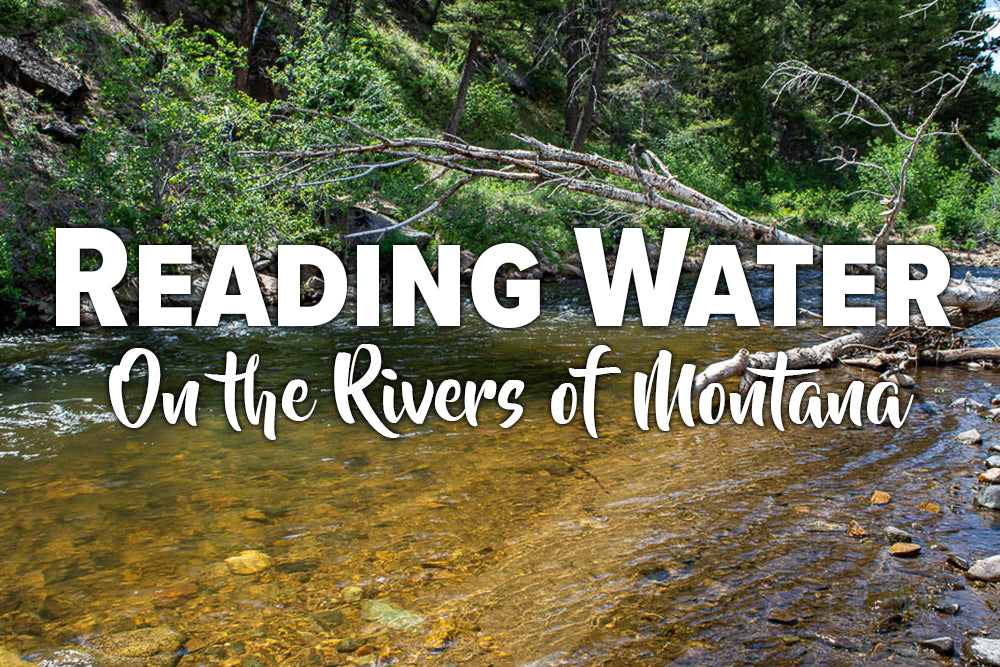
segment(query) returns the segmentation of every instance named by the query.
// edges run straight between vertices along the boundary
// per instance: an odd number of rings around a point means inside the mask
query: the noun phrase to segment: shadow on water
[[[490,329],[467,307],[462,328],[357,331],[348,320],[317,330],[253,330],[233,324],[213,331],[118,331],[22,334],[0,341],[0,486],[5,519],[0,522],[0,644],[27,654],[134,627],[170,626],[190,639],[179,664],[335,664],[353,662],[444,664],[864,664],[870,661],[925,662],[914,640],[990,628],[998,620],[989,598],[944,564],[949,552],[972,558],[997,552],[1000,521],[970,503],[985,449],[955,443],[954,434],[974,425],[995,442],[994,426],[945,407],[958,395],[989,402],[997,376],[991,371],[920,369],[914,408],[905,427],[762,428],[727,424],[646,433],[636,428],[631,405],[630,373],[648,368],[661,348],[700,363],[730,356],[739,348],[772,349],[819,340],[820,328],[738,330],[721,319],[706,330],[642,328],[634,314],[623,328],[595,329],[583,287],[546,286],[542,318],[515,332]],[[221,372],[226,351],[261,355],[260,383],[271,390],[296,377],[307,379],[320,403],[307,423],[279,422],[277,442],[268,442],[254,428],[235,434],[224,421],[218,389],[206,385],[196,429],[155,421],[134,432],[117,424],[108,408],[107,375],[124,351],[138,345],[157,352],[171,390],[205,372]],[[479,428],[436,420],[404,427],[407,437],[391,441],[339,419],[329,393],[333,356],[364,342],[379,344],[386,362],[404,378],[523,379],[525,416],[512,430],[499,429],[500,410],[484,409]],[[602,381],[598,402],[599,441],[589,438],[580,424],[556,426],[548,416],[548,395],[596,344],[607,344],[625,373]],[[925,549],[916,560],[892,559],[881,532],[889,524],[907,530]],[[232,574],[224,560],[249,548],[269,554],[274,566],[251,576]],[[833,369],[818,376],[825,390],[838,390],[865,373]],[[766,324],[769,274],[754,274],[752,282]],[[866,528],[869,538],[852,540],[845,532],[852,519]],[[876,488],[894,496],[887,506],[868,505]],[[819,289],[803,286],[800,299],[814,309]],[[682,314],[693,285],[685,281],[679,296]],[[989,341],[995,333],[986,327],[973,335]]]

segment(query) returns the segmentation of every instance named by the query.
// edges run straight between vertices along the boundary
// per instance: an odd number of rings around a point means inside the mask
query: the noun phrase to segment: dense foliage
[[[343,136],[346,116],[384,134],[439,132],[452,125],[468,141],[510,146],[512,131],[621,158],[633,144],[656,151],[681,180],[743,211],[819,240],[854,241],[877,230],[885,206],[864,193],[880,190],[878,169],[840,169],[820,161],[843,147],[891,171],[904,159],[906,147],[884,128],[829,122],[851,102],[834,88],[778,100],[768,80],[778,62],[796,59],[860,85],[908,128],[918,124],[937,100],[938,89],[924,87],[936,72],[952,72],[977,61],[986,65],[936,119],[936,127],[948,130],[955,118],[988,158],[1000,145],[1000,85],[988,62],[991,45],[978,41],[943,47],[953,34],[974,24],[983,4],[977,0],[957,0],[909,16],[913,3],[899,0],[767,0],[749,3],[730,0],[398,0],[392,3],[291,0],[271,2],[192,0],[177,17],[148,1],[143,12],[109,1],[103,14],[89,4],[51,0],[0,0],[0,33],[32,40],[83,73],[92,95],[85,103],[68,109],[7,86],[0,91],[0,208],[0,299],[13,300],[21,286],[51,281],[51,226],[58,224],[103,225],[137,241],[245,242],[263,246],[277,239],[340,243],[329,216],[347,203],[363,202],[397,217],[412,215],[449,184],[449,178],[420,187],[433,173],[411,164],[354,178],[349,164],[314,166],[303,162],[293,181],[274,182],[276,162],[261,156],[272,150],[308,149]],[[462,191],[422,224],[440,242],[458,242],[476,251],[501,240],[520,240],[552,253],[570,248],[572,226],[646,224],[652,229],[674,222],[651,214],[632,215],[570,194],[529,193],[501,183],[479,182]],[[911,166],[906,205],[898,224],[903,237],[968,248],[998,233],[1000,187],[957,139],[941,135],[925,142]],[[60,116],[87,126],[77,145],[55,144],[37,134],[40,124]]]

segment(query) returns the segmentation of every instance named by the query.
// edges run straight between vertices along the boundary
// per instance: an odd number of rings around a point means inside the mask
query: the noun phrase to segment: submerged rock
[[[981,488],[976,497],[976,504],[983,508],[995,510],[1000,510],[1000,485],[990,485]]]
[[[984,559],[975,561],[970,567],[967,572],[967,576],[972,579],[989,582],[1000,582],[1000,555],[996,555]]]
[[[969,561],[964,558],[951,554],[946,558],[946,563],[951,566],[962,571],[968,571],[970,567]]]
[[[132,630],[99,637],[91,643],[91,647],[109,658],[109,664],[120,665],[124,667],[134,664],[138,665],[159,666],[173,665],[178,659],[177,651],[181,648],[184,638],[181,634],[165,627]]]
[[[980,432],[976,429],[972,429],[960,433],[955,437],[958,442],[965,444],[976,445],[981,444],[983,440]]]
[[[939,637],[929,639],[921,640],[917,642],[920,647],[932,650],[942,656],[950,656],[954,654],[954,640],[950,637]]]
[[[418,614],[403,609],[385,600],[378,599],[366,602],[363,606],[362,615],[364,619],[375,622],[395,630],[412,631],[417,629],[424,624],[424,618]]]
[[[360,600],[364,597],[364,592],[362,588],[357,586],[345,586],[341,591],[341,595],[344,602],[355,602]]]
[[[1000,667],[1000,639],[995,639],[980,637],[975,637],[967,641],[964,646],[964,651],[967,657],[971,659],[992,667]]]
[[[258,573],[270,567],[272,563],[272,559],[268,555],[258,551],[252,550],[245,550],[238,555],[226,559],[225,561],[231,572],[238,575],[249,575]]]
[[[806,524],[804,528],[806,532],[815,533],[842,533],[848,530],[848,525],[839,523],[835,523],[822,520],[818,520]]]

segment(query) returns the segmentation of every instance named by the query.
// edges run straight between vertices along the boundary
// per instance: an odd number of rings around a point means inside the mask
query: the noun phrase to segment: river
[[[956,443],[955,434],[976,426],[992,444],[1000,430],[979,417],[946,407],[961,395],[989,403],[1000,377],[992,370],[919,369],[914,406],[903,429],[882,426],[766,429],[728,424],[643,433],[632,417],[631,372],[648,369],[660,348],[699,364],[731,356],[738,348],[771,349],[818,341],[825,331],[809,323],[794,329],[738,329],[722,319],[705,329],[624,327],[594,328],[583,286],[544,285],[543,316],[527,328],[504,332],[481,323],[467,304],[462,327],[359,330],[347,323],[309,330],[251,329],[234,323],[212,330],[24,332],[0,340],[0,645],[32,659],[57,646],[86,645],[101,635],[144,627],[169,627],[185,635],[179,665],[384,664],[472,665],[935,664],[934,654],[916,648],[915,640],[997,628],[996,592],[973,587],[944,562],[949,554],[978,558],[1000,552],[1000,513],[974,509],[972,500],[986,447]],[[201,399],[198,428],[155,420],[134,432],[116,423],[108,403],[107,374],[127,348],[145,346],[159,355],[169,387],[223,368],[226,351],[261,355],[260,383],[275,389],[294,377],[307,380],[320,402],[311,419],[298,425],[280,420],[275,443],[254,429],[232,432],[212,391]],[[363,424],[343,424],[329,395],[333,356],[373,342],[403,378],[523,379],[525,417],[510,430],[499,429],[500,411],[484,410],[478,428],[438,420],[403,427],[406,437],[384,440]],[[580,422],[558,427],[549,416],[548,394],[600,343],[625,374],[601,379],[597,405],[600,440],[590,439]],[[882,530],[889,525],[909,531],[924,550],[914,559],[891,558]],[[246,549],[266,553],[272,565],[253,575],[235,575],[224,561]],[[856,378],[874,384],[873,373],[837,368],[818,375],[825,389],[837,390]],[[799,298],[814,308],[818,281],[807,272]],[[768,301],[770,274],[751,275],[753,294]],[[853,519],[870,535],[856,540],[845,533]],[[874,490],[892,494],[889,505],[869,505]],[[678,295],[681,313],[694,285],[685,279]],[[1000,330],[983,327],[971,336],[1000,340]]]

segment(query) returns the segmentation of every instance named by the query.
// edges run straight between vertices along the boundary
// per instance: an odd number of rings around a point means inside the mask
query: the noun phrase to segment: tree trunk
[[[448,123],[445,129],[447,134],[455,136],[459,130],[465,108],[467,95],[471,82],[473,70],[473,65],[478,49],[479,38],[477,34],[473,34],[470,39],[463,66],[457,93]]]
[[[565,124],[564,135],[568,143],[573,141],[579,121],[580,111],[579,98],[580,74],[583,56],[581,47],[582,33],[577,10],[573,7],[567,14],[564,21],[566,36],[562,44],[562,54],[566,64],[565,78],[566,82]]]
[[[428,18],[428,27],[432,29],[437,22],[442,2],[442,0],[436,0],[432,5],[430,16]]]
[[[608,0],[605,5],[598,31],[597,43],[593,61],[588,78],[586,95],[580,111],[580,116],[576,125],[571,144],[571,149],[575,151],[582,150],[589,134],[599,97],[602,89],[611,31],[614,22],[615,12],[615,0]]]
[[[250,64],[252,58],[253,40],[255,28],[256,0],[243,0],[239,44],[246,52],[246,66],[239,68],[235,71],[235,86],[238,91],[247,93]]]

